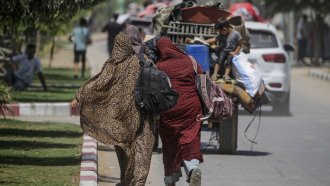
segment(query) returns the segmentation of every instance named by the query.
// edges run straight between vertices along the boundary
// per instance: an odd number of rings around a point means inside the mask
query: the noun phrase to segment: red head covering
[[[188,56],[180,49],[172,43],[170,39],[165,37],[161,37],[157,42],[156,46],[158,50],[159,56],[160,54],[160,58],[159,62],[161,62],[165,60],[168,60],[173,59],[178,60],[183,58],[187,58]]]

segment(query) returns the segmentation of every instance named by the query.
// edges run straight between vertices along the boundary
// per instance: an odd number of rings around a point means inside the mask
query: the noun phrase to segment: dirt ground
[[[49,53],[44,56],[40,58],[43,68],[47,68],[51,66],[53,68],[73,68],[73,44],[69,44],[61,47],[58,46],[56,47],[52,62],[50,63],[49,57],[50,59],[50,57]],[[104,33],[96,33],[92,34],[92,39],[93,43],[96,42],[106,40],[107,35]],[[68,36],[62,36],[58,38],[57,42],[60,42],[67,41]],[[90,69],[90,63],[87,58],[86,64],[88,69],[89,67]]]
[[[53,59],[50,64],[49,54],[44,57],[40,59],[43,67],[44,68],[52,67],[53,68],[73,68],[73,50],[71,49],[61,48],[57,48],[55,53],[54,54]]]

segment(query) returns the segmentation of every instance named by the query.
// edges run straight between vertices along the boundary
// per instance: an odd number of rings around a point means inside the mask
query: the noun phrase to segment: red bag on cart
[[[227,97],[227,96],[221,88],[216,84],[211,79],[208,74],[197,74],[197,63],[194,58],[190,56],[196,74],[195,78],[197,91],[202,103],[203,109],[203,116],[199,116],[198,119],[202,120],[216,120],[214,121],[224,120],[228,119],[232,117],[233,109],[233,104],[231,99]]]

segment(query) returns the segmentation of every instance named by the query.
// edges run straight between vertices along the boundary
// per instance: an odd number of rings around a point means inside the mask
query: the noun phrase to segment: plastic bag
[[[235,55],[232,60],[233,64],[232,69],[232,73],[237,81],[243,83],[244,87],[245,85],[246,90],[251,97],[254,97],[258,91],[260,85],[262,81],[261,75],[259,67],[254,63],[252,63],[247,59],[247,55],[241,52],[239,55]]]

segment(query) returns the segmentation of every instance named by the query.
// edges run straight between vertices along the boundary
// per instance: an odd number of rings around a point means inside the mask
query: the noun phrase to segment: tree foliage
[[[330,14],[330,1],[328,0],[273,0],[265,0],[265,4],[267,8],[267,10],[273,14],[280,12],[291,12],[289,11],[298,12],[302,12],[305,10],[310,10],[311,14],[311,19],[313,23],[313,31],[317,34],[313,35],[315,36],[316,43],[313,49],[315,48],[320,51],[316,51],[316,57],[317,57],[321,56],[322,60],[323,60],[325,48],[324,47],[324,34],[327,27],[326,23],[323,21],[325,21],[325,17]]]
[[[105,0],[9,0],[0,0],[1,4],[0,9],[0,32],[9,32],[13,39],[13,43],[17,43],[18,40],[20,40],[20,36],[24,35],[28,37],[35,38],[36,36],[36,31],[40,30],[45,31],[51,34],[51,35],[55,35],[64,25],[70,23],[70,19],[76,15],[80,11],[88,9]]]
[[[328,0],[265,0],[265,4],[274,15],[274,13],[283,12],[295,11],[297,12],[309,8],[315,11],[316,15],[323,17],[330,13],[330,1]]]
[[[6,85],[1,81],[0,82],[0,106],[2,106],[7,103],[11,102],[11,97],[9,91],[10,93],[10,87],[9,87]]]
[[[10,89],[11,91],[10,87],[9,87],[5,84],[3,83],[5,82],[0,81],[0,116],[5,116],[5,110],[8,108],[5,106],[8,102],[9,104],[12,100],[10,94]]]
[[[50,25],[57,22],[66,21],[74,16],[79,10],[91,8],[91,7],[104,0],[50,0],[10,0],[12,1],[5,0],[1,0],[0,13],[0,23],[10,25],[10,24],[17,25],[21,24],[25,25],[30,24],[34,24],[35,27],[42,23]]]

